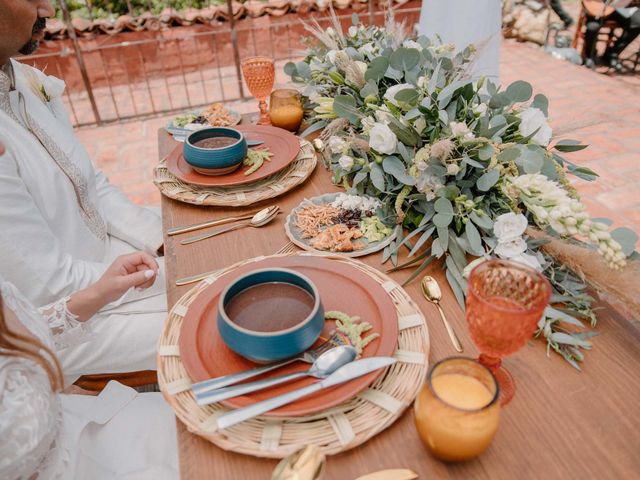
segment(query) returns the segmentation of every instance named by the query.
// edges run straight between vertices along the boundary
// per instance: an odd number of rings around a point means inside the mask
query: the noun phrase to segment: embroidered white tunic
[[[36,69],[11,61],[16,86],[12,88],[10,77],[0,70],[0,140],[6,145],[6,153],[0,157],[0,274],[15,285],[35,305],[45,305],[95,283],[118,255],[140,250],[154,254],[162,242],[161,219],[154,211],[134,205],[94,167],[86,151],[75,136],[60,96],[46,103],[32,85],[38,81],[51,89],[61,80],[51,78]],[[155,368],[155,346],[166,312],[166,301],[163,263],[160,257],[161,273],[152,287],[141,292],[132,289],[117,301],[106,306],[89,323],[95,335],[95,341],[58,351],[69,381],[82,374],[119,372]]]

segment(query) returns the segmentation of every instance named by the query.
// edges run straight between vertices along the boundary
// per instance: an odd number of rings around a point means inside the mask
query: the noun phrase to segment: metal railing
[[[78,127],[116,122],[192,109],[215,102],[227,102],[246,98],[241,76],[240,59],[252,55],[266,55],[276,59],[277,83],[285,83],[287,79],[282,68],[287,61],[301,58],[304,46],[301,41],[303,30],[301,22],[288,20],[285,16],[276,21],[268,17],[227,22],[221,26],[179,27],[143,34],[121,33],[108,38],[117,42],[107,43],[103,40],[77,38],[70,25],[70,18],[65,0],[59,0],[69,24],[69,39],[56,41],[59,50],[19,58],[22,62],[45,68],[47,72],[63,79],[67,84],[64,100],[71,114],[74,125]],[[419,17],[419,8],[396,9],[396,18],[412,23]],[[379,24],[384,22],[384,11],[375,11],[370,8],[361,18]],[[350,15],[338,15],[345,26],[350,24]],[[329,26],[329,17],[317,18],[321,26]]]

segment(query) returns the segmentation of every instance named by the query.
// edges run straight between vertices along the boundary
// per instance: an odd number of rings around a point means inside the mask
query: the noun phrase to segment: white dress
[[[176,445],[175,418],[159,393],[139,393],[112,381],[98,397],[93,396],[54,394],[51,390],[48,377],[39,365],[29,359],[4,356],[0,350],[0,477],[4,480],[24,479],[35,480],[64,479],[121,480],[169,480],[179,478]],[[45,309],[43,316],[30,305],[11,284],[3,282],[2,295],[7,307],[13,311],[24,326],[45,345],[52,349],[57,342],[72,344],[86,340],[81,323],[66,314],[66,298]]]
[[[0,160],[0,274],[10,281],[36,306],[44,305],[94,284],[118,255],[142,249],[153,254],[162,243],[162,221],[156,213],[133,204],[94,167],[86,151],[76,138],[61,99],[64,83],[30,67],[11,61],[15,85],[14,89],[9,75],[0,70],[0,138],[7,150]],[[69,382],[83,374],[123,372],[155,368],[155,347],[167,310],[162,258],[160,257],[161,273],[152,287],[142,292],[132,289],[120,299],[105,307],[92,319],[94,338],[90,342],[57,351]],[[39,93],[42,88],[47,92],[48,101]]]
[[[439,36],[444,43],[453,43],[458,51],[464,49],[470,44],[474,44],[478,50],[475,61],[471,69],[472,78],[476,80],[482,77],[488,78],[497,85],[499,84],[499,69],[501,38],[501,2],[497,0],[423,0],[421,10],[419,25],[419,34],[433,39]]]

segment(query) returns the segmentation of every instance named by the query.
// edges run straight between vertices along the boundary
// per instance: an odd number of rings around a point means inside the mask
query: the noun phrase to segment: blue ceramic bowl
[[[238,168],[246,156],[247,152],[247,143],[242,133],[236,129],[224,127],[212,127],[195,131],[186,138],[183,148],[183,154],[185,161],[200,173],[208,175],[220,175],[230,173]],[[220,148],[204,148],[194,145],[199,141],[215,137],[225,137],[234,139],[234,143]]]
[[[325,324],[324,311],[317,288],[307,277],[292,270],[281,268],[258,269],[240,277],[234,281],[223,291],[218,308],[217,324],[220,335],[227,345],[236,353],[255,362],[262,363],[273,362],[294,356],[308,349],[318,338]],[[291,284],[302,288],[312,295],[314,303],[311,313],[305,318],[301,318],[299,323],[288,329],[270,332],[250,330],[232,322],[224,308],[234,296],[250,287],[260,284],[278,282]]]

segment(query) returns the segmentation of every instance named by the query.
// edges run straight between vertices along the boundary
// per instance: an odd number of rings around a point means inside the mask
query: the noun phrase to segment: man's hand
[[[158,264],[152,256],[144,252],[137,252],[131,254],[123,255],[115,259],[111,266],[107,269],[101,278],[93,286],[96,292],[104,302],[106,304],[118,299],[127,292],[130,288],[134,287],[139,290],[143,290],[153,285],[159,270]]]

